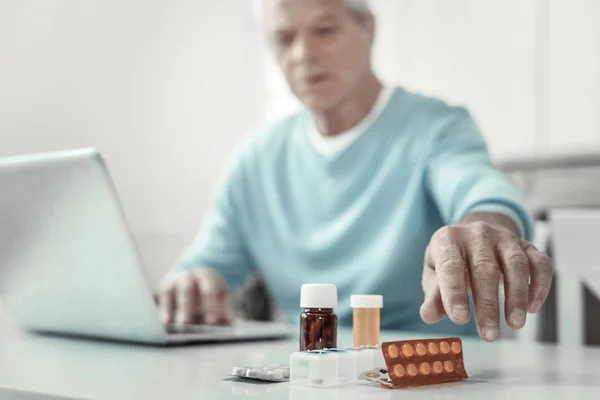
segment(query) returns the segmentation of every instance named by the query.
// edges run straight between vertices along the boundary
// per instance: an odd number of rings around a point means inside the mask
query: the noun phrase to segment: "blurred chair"
[[[590,218],[590,214],[579,209],[600,208],[600,154],[583,154],[555,157],[515,160],[498,165],[520,189],[524,200],[536,222],[536,238],[534,244],[553,258],[555,266],[553,286],[547,302],[538,315],[528,317],[528,323],[524,329],[513,333],[505,325],[503,337],[512,337],[524,341],[534,340],[548,342],[600,344],[600,289],[599,285],[600,265],[593,258],[595,248],[600,246],[600,220]],[[589,210],[594,216],[599,212]]]
[[[598,300],[600,296],[600,260],[598,256],[598,250],[600,246],[600,208],[578,209],[555,209],[550,211],[550,219],[553,230],[553,244],[555,252],[556,274],[559,279],[557,303],[558,321],[558,342],[566,344],[600,344],[600,312]]]

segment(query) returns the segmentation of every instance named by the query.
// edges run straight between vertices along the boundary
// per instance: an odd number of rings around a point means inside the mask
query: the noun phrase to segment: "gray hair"
[[[346,3],[348,7],[356,16],[363,17],[363,16],[372,14],[368,1],[369,0],[345,0]]]
[[[346,5],[355,18],[356,18],[360,21],[364,20],[364,16],[365,17],[372,15],[371,7],[368,0],[344,0]],[[264,4],[266,0],[258,0],[255,4],[255,14],[258,19],[263,19],[264,17],[263,13],[266,8]]]

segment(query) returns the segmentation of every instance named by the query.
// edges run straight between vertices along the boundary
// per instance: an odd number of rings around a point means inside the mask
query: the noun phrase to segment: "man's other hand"
[[[199,268],[191,270],[170,274],[163,279],[155,296],[161,319],[164,324],[174,323],[178,324],[189,323],[199,323],[211,325],[230,324],[232,316],[231,301],[224,279],[214,270],[207,268]]]
[[[539,251],[530,243],[521,239],[508,229],[501,225],[479,221],[443,227],[434,234],[426,251],[422,283],[425,299],[420,311],[422,319],[428,323],[434,323],[448,316],[455,324],[466,324],[470,318],[468,289],[472,291],[475,319],[479,334],[485,341],[494,341],[499,337],[499,284],[503,280],[505,295],[505,318],[511,328],[520,329],[525,325],[527,312],[534,313],[538,312],[546,300],[551,286],[553,270],[551,258]]]

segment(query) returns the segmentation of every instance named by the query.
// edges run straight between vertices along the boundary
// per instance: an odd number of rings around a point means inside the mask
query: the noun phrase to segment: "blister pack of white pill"
[[[238,366],[233,368],[232,373],[233,376],[241,378],[258,380],[276,382],[288,381],[290,377],[290,367],[287,365],[274,365],[276,366],[258,367],[254,367]]]

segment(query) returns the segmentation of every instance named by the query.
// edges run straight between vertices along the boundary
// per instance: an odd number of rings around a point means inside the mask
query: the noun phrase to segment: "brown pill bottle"
[[[383,297],[380,295],[351,295],[351,307],[353,310],[353,344],[355,348],[365,346],[370,347],[379,345],[380,337],[380,310],[383,306]]]
[[[332,349],[337,347],[337,333],[338,319],[333,309],[337,307],[337,286],[330,284],[304,284],[301,289],[301,294],[300,305],[304,310],[300,318],[300,351],[327,349]]]

